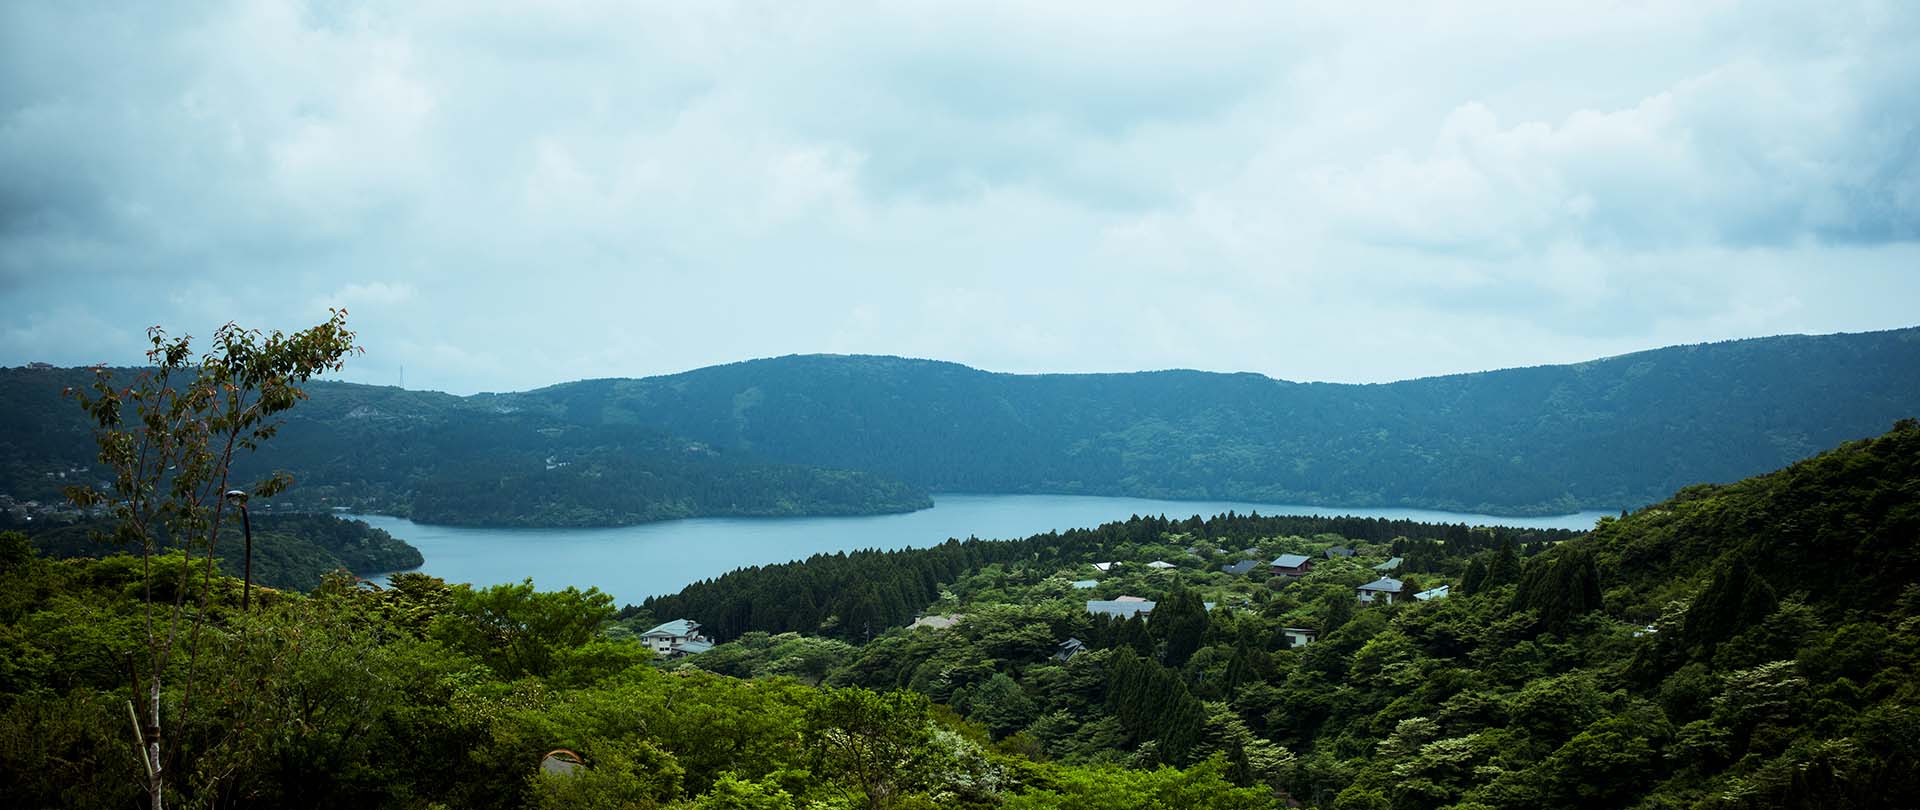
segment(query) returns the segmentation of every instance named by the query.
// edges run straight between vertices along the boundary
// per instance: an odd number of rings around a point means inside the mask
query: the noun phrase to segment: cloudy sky
[[[1250,370],[1288,379],[1362,381],[1585,359],[1664,345],[1792,332],[1864,331],[1920,324],[1920,47],[1920,3],[1713,2],[1388,4],[1367,14],[1350,2],[1142,7],[1092,3],[557,3],[497,7],[465,0],[379,4],[10,2],[0,18],[0,364],[134,362],[148,324],[203,335],[223,321],[291,330],[345,306],[365,348],[348,378],[462,392],[522,389],[583,377],[648,375],[755,357],[816,351],[936,357],[1001,371]]]

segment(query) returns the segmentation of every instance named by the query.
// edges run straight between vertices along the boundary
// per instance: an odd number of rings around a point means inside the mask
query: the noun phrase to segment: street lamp
[[[247,508],[248,492],[236,489],[225,492],[225,497],[239,509],[243,520],[244,549],[243,612],[250,610],[251,570],[252,543],[249,512]]]

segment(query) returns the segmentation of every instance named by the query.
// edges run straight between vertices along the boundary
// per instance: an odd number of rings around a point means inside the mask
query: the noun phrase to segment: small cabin
[[[1300,554],[1282,554],[1270,563],[1270,573],[1274,576],[1302,576],[1311,571],[1312,567],[1312,559],[1306,555]]]

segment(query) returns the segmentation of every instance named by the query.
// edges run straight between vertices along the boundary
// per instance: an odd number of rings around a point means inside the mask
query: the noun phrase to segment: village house
[[[1270,573],[1274,576],[1302,576],[1311,571],[1312,567],[1312,559],[1306,555],[1298,554],[1282,554],[1270,563]]]
[[[1259,560],[1255,559],[1247,559],[1230,565],[1224,565],[1220,567],[1222,571],[1231,575],[1238,576],[1243,576],[1251,572],[1260,566]]]
[[[1382,563],[1372,566],[1372,570],[1380,572],[1384,574],[1398,570],[1403,563],[1403,558],[1396,556]]]
[[[1126,619],[1138,615],[1149,615],[1154,608],[1157,602],[1134,596],[1122,596],[1112,600],[1088,600],[1086,604],[1089,613],[1097,615],[1106,615],[1116,619]]]
[[[1306,646],[1314,641],[1317,637],[1317,631],[1310,628],[1302,628],[1288,627],[1281,630],[1290,648],[1297,648]]]
[[[1414,594],[1415,599],[1421,601],[1427,601],[1448,598],[1450,590],[1450,585],[1443,585]]]
[[[1175,568],[1175,565],[1161,560],[1156,560],[1147,564],[1147,568],[1158,570],[1165,570]]]
[[[1400,580],[1386,577],[1381,578],[1358,587],[1357,592],[1358,601],[1363,604],[1372,604],[1377,601],[1386,604],[1391,604],[1403,590],[1404,586]]]
[[[1324,554],[1327,559],[1350,558],[1356,554],[1352,548],[1345,546],[1334,546],[1325,550]]]
[[[1053,658],[1058,661],[1066,661],[1085,650],[1085,643],[1076,638],[1072,637],[1057,645],[1058,649]]]
[[[694,654],[712,649],[714,643],[699,632],[700,625],[691,619],[680,619],[660,624],[640,635],[640,640],[656,653],[672,657]]]

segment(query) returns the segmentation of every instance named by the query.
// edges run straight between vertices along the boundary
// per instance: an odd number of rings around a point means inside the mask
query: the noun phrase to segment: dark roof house
[[[1312,559],[1306,555],[1298,554],[1283,554],[1271,562],[1271,573],[1276,576],[1299,576],[1309,572],[1312,567]]]
[[[1245,575],[1249,573],[1260,566],[1260,561],[1255,559],[1248,559],[1229,565],[1225,565],[1221,566],[1221,570],[1229,574],[1237,576]]]
[[[1391,604],[1404,588],[1402,581],[1387,577],[1382,577],[1374,581],[1357,587],[1357,599],[1364,604],[1371,604],[1377,601],[1382,603]]]

